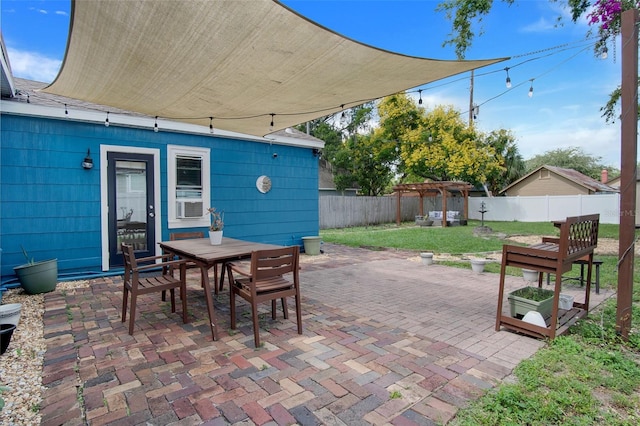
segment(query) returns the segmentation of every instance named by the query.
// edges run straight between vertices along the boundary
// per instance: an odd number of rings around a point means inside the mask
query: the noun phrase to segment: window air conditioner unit
[[[176,212],[176,216],[178,219],[193,218],[199,218],[203,216],[203,201],[177,201]]]

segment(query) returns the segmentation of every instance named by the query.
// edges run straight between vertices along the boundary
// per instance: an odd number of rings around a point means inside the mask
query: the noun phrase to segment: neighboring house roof
[[[347,188],[342,191],[337,191],[334,178],[333,171],[333,165],[323,158],[320,158],[319,163],[319,189],[322,191],[331,191],[344,192],[355,193],[359,190],[357,186],[349,188]]]
[[[326,160],[322,159],[319,162],[319,189],[335,189],[335,185],[333,175],[331,164],[329,164]]]
[[[619,188],[621,179],[621,176],[617,176],[608,180],[607,184],[610,186],[617,188]],[[640,183],[640,176],[637,176],[636,179],[637,182]]]
[[[201,126],[208,126],[210,116],[218,129],[260,136],[392,94],[499,62],[508,58],[469,61],[432,59],[407,56],[365,45],[337,34],[296,13],[277,1],[118,1],[74,1],[67,47],[61,71],[55,80],[45,91],[87,101]]]
[[[521,182],[543,169],[547,170],[551,173],[561,176],[592,192],[605,192],[609,193],[614,192],[618,192],[618,189],[603,183],[597,180],[583,174],[575,170],[553,166],[546,165],[542,165],[506,187],[500,192],[501,194],[507,192],[512,188],[516,186]]]
[[[57,95],[50,94],[40,91],[47,86],[47,83],[24,79],[16,77],[12,77],[15,88],[15,92],[13,97],[8,99],[3,95],[3,100],[18,103],[26,103],[34,105],[52,107],[64,112],[65,104],[72,115],[74,110],[104,112],[106,118],[106,112],[125,115],[132,117],[143,117],[152,118],[146,115],[79,100]]]
[[[40,82],[14,77],[11,70],[8,53],[0,32],[0,58],[1,106],[0,111],[8,113],[58,118],[65,118],[104,123],[107,117],[111,123],[127,126],[146,127],[152,128],[155,122],[160,122],[162,129],[188,133],[210,133],[209,128],[204,126],[157,120],[153,117],[138,113],[117,108],[43,92],[42,89],[46,87],[47,83]],[[271,134],[266,138],[218,129],[213,129],[217,135],[225,137],[295,146],[307,147],[319,149],[324,147],[324,141],[292,128],[286,128]]]
[[[12,75],[10,63],[3,37],[1,33],[0,34],[0,93],[2,97],[10,97],[14,95],[15,90]]]

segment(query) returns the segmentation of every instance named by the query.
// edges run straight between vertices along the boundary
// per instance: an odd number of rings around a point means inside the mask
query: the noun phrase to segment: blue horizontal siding
[[[158,239],[169,239],[169,232],[200,230],[207,232],[207,228],[167,229],[167,144],[211,148],[211,205],[225,211],[225,236],[277,244],[302,244],[302,236],[319,234],[318,203],[318,162],[309,149],[204,135],[195,135],[145,129],[111,126],[66,120],[2,114],[0,157],[0,272],[3,280],[13,277],[13,267],[26,263],[21,246],[36,260],[57,258],[60,272],[99,271],[101,267],[100,172],[100,146],[105,144],[160,149],[160,174],[162,225],[162,235]],[[256,179],[262,174],[272,179],[272,189],[265,195],[256,189]],[[80,166],[89,148],[95,167],[86,171]]]

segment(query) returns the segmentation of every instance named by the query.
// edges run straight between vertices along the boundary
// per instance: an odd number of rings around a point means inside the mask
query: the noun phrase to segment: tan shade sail
[[[364,45],[336,34],[302,17],[279,3],[270,0],[236,1],[193,0],[185,1],[142,1],[78,0],[73,2],[70,33],[64,63],[55,81],[43,91],[154,116],[208,126],[212,116],[214,127],[258,136],[340,111],[342,104],[346,108],[453,75],[498,62],[504,59],[469,61],[445,61],[404,56]],[[273,117],[274,127],[269,127]]]

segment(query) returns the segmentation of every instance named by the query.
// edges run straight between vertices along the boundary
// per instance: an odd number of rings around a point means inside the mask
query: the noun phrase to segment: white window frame
[[[180,156],[199,157],[202,162],[202,193],[203,211],[210,206],[210,148],[205,148],[191,147],[171,145],[167,145],[167,188],[168,210],[168,229],[199,227],[208,227],[210,220],[208,215],[204,215],[200,218],[177,218],[176,213],[176,188],[177,184],[176,173],[176,158]]]

